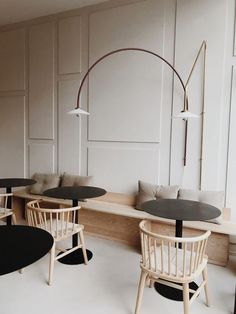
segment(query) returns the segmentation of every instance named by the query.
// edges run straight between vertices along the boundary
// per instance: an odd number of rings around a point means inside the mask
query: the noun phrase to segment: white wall
[[[136,191],[138,179],[163,184],[178,184],[188,188],[198,188],[214,190],[226,190],[226,204],[233,208],[233,216],[236,220],[236,199],[234,188],[236,184],[235,169],[235,144],[234,120],[235,76],[233,71],[231,85],[231,69],[235,62],[233,54],[235,0],[229,0],[126,0],[117,0],[107,3],[14,25],[0,28],[0,43],[4,50],[0,50],[0,93],[1,121],[14,121],[15,132],[8,133],[7,123],[0,123],[0,143],[4,154],[0,155],[0,176],[30,176],[36,171],[65,172],[95,175],[94,183],[112,191],[130,193]],[[185,82],[202,41],[207,40],[206,83],[204,133],[201,134],[201,119],[189,121],[187,160],[187,166],[183,168],[184,123],[180,120],[173,120],[171,116],[181,111],[183,92],[176,78],[168,68],[156,58],[144,53],[127,52],[114,55],[98,65],[91,74],[88,82],[84,87],[82,98],[82,107],[90,111],[90,117],[79,120],[66,114],[75,104],[79,84],[89,65],[106,52],[123,47],[138,47],[151,50],[166,58],[177,70]],[[189,96],[191,112],[202,113],[202,58],[191,81]],[[201,138],[203,134],[202,179],[200,183],[200,168]],[[9,110],[10,106],[17,107],[17,116]],[[230,135],[228,156],[228,131]],[[17,154],[12,153],[17,146]]]

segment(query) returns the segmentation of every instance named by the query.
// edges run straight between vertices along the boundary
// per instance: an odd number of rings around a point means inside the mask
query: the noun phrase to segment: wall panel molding
[[[17,29],[0,33],[0,45],[1,49],[0,50],[0,91],[16,91],[25,89],[25,28],[21,28]]]
[[[70,17],[64,18],[59,20],[58,25],[58,74],[62,75],[63,74],[72,74],[81,72],[81,16]]]
[[[29,138],[34,139],[54,139],[54,42],[55,30],[54,32],[55,25],[52,21],[44,24],[39,24],[31,26],[29,30]]]
[[[56,171],[55,162],[54,164],[55,156],[55,147],[53,143],[32,143],[30,144],[29,145],[29,154],[28,158],[29,162],[29,176],[31,176],[35,173],[37,172],[46,173],[53,173]]]
[[[25,165],[25,100],[25,96],[10,96],[8,97],[0,97],[0,106],[1,110],[0,119],[0,132],[1,136],[0,155],[0,177],[18,177],[24,177],[26,172]]]
[[[95,68],[89,79],[89,110],[91,114],[89,120],[89,141],[141,142],[152,142],[157,143],[161,141],[160,137],[162,125],[162,116],[161,115],[163,102],[163,79],[171,79],[163,74],[165,66],[158,58],[153,57],[146,53],[132,51],[116,54],[104,60]],[[138,47],[152,50],[163,56],[164,52],[166,27],[165,22],[165,10],[168,2],[150,0],[131,4],[93,13],[89,17],[89,61],[90,65],[100,56],[110,51],[124,47]],[[136,32],[144,33],[147,28],[150,36],[137,36]],[[171,99],[165,99],[165,105],[170,107]],[[174,31],[167,28],[169,36]],[[101,22],[106,20],[106,25]],[[155,37],[155,41],[151,40]]]
[[[113,143],[113,147],[106,147],[101,146],[91,147],[88,148],[88,175],[94,176],[94,184],[102,187],[108,190],[123,193],[136,193],[138,185],[138,180],[143,180],[147,182],[159,183],[160,163],[159,146],[155,149],[135,148],[128,148],[116,147]]]
[[[81,124],[79,118],[68,115],[67,112],[73,108],[73,104],[75,104],[77,96],[77,92],[79,84],[79,80],[66,80],[58,82],[58,126],[59,124],[58,133],[58,169],[60,173],[65,171],[71,173],[79,173],[80,157],[80,140]]]

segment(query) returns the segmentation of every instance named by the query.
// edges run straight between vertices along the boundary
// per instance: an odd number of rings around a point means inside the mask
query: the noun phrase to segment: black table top
[[[209,220],[220,216],[221,212],[219,209],[211,205],[205,203],[194,201],[179,199],[160,199],[156,200],[153,200],[145,202],[140,207],[146,212],[152,215],[164,218],[177,220],[192,221]]]
[[[56,198],[64,199],[79,200],[98,197],[103,195],[106,194],[106,190],[103,189],[98,187],[88,186],[63,186],[65,187],[61,187],[50,189],[49,189],[43,192],[43,195]]]
[[[32,184],[36,183],[36,181],[32,179],[24,178],[0,178],[0,188],[7,188],[16,187],[32,185]]]
[[[51,248],[54,242],[53,238],[50,233],[46,232],[45,230],[33,227],[17,225],[11,226],[3,225],[5,226],[0,226],[0,236],[1,240],[0,245],[1,256],[0,261],[0,275],[2,275],[18,270],[27,266],[33,263],[38,260],[46,254]]]

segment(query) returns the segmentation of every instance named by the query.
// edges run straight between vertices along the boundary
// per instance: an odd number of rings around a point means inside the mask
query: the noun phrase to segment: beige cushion
[[[196,190],[184,189],[180,189],[179,192],[179,199],[184,199],[188,200],[197,201],[209,204],[218,208],[222,211],[222,209],[224,205],[224,192],[222,191],[204,191]],[[221,215],[219,217],[209,220],[209,222],[218,223],[216,224],[221,224],[222,220],[222,219]]]
[[[35,173],[32,178],[32,179],[36,181],[36,183],[29,187],[29,192],[33,194],[42,194],[45,190],[53,188],[58,187],[60,183],[60,175],[58,174],[49,174],[39,173]]]
[[[138,192],[136,208],[137,209],[141,210],[141,204],[144,202],[157,199],[159,198],[176,199],[178,195],[179,186],[172,186],[156,185],[152,184],[139,180],[138,183]]]
[[[92,182],[93,176],[87,176],[73,175],[65,173],[64,174],[62,178],[62,181],[61,186],[87,186],[92,184]]]

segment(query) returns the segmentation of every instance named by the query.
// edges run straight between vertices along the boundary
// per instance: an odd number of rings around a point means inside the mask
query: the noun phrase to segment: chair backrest
[[[78,222],[76,220],[78,210],[82,207],[79,206],[68,208],[53,209],[45,208],[40,208],[40,204],[43,200],[35,200],[28,203],[26,207],[27,209],[27,220],[29,225],[36,227],[41,228],[51,233],[56,241],[67,237],[75,233],[78,226]]]
[[[8,208],[7,207],[8,198],[12,196],[14,194],[10,193],[1,193],[0,196],[0,207],[4,208]]]
[[[151,221],[143,220],[140,224],[142,256],[141,267],[153,274],[163,278],[178,279],[183,280],[181,279],[192,277],[199,270],[201,265],[207,261],[205,253],[208,238],[212,232],[208,231],[199,236],[189,238],[177,237],[172,237],[161,235],[151,232]]]

